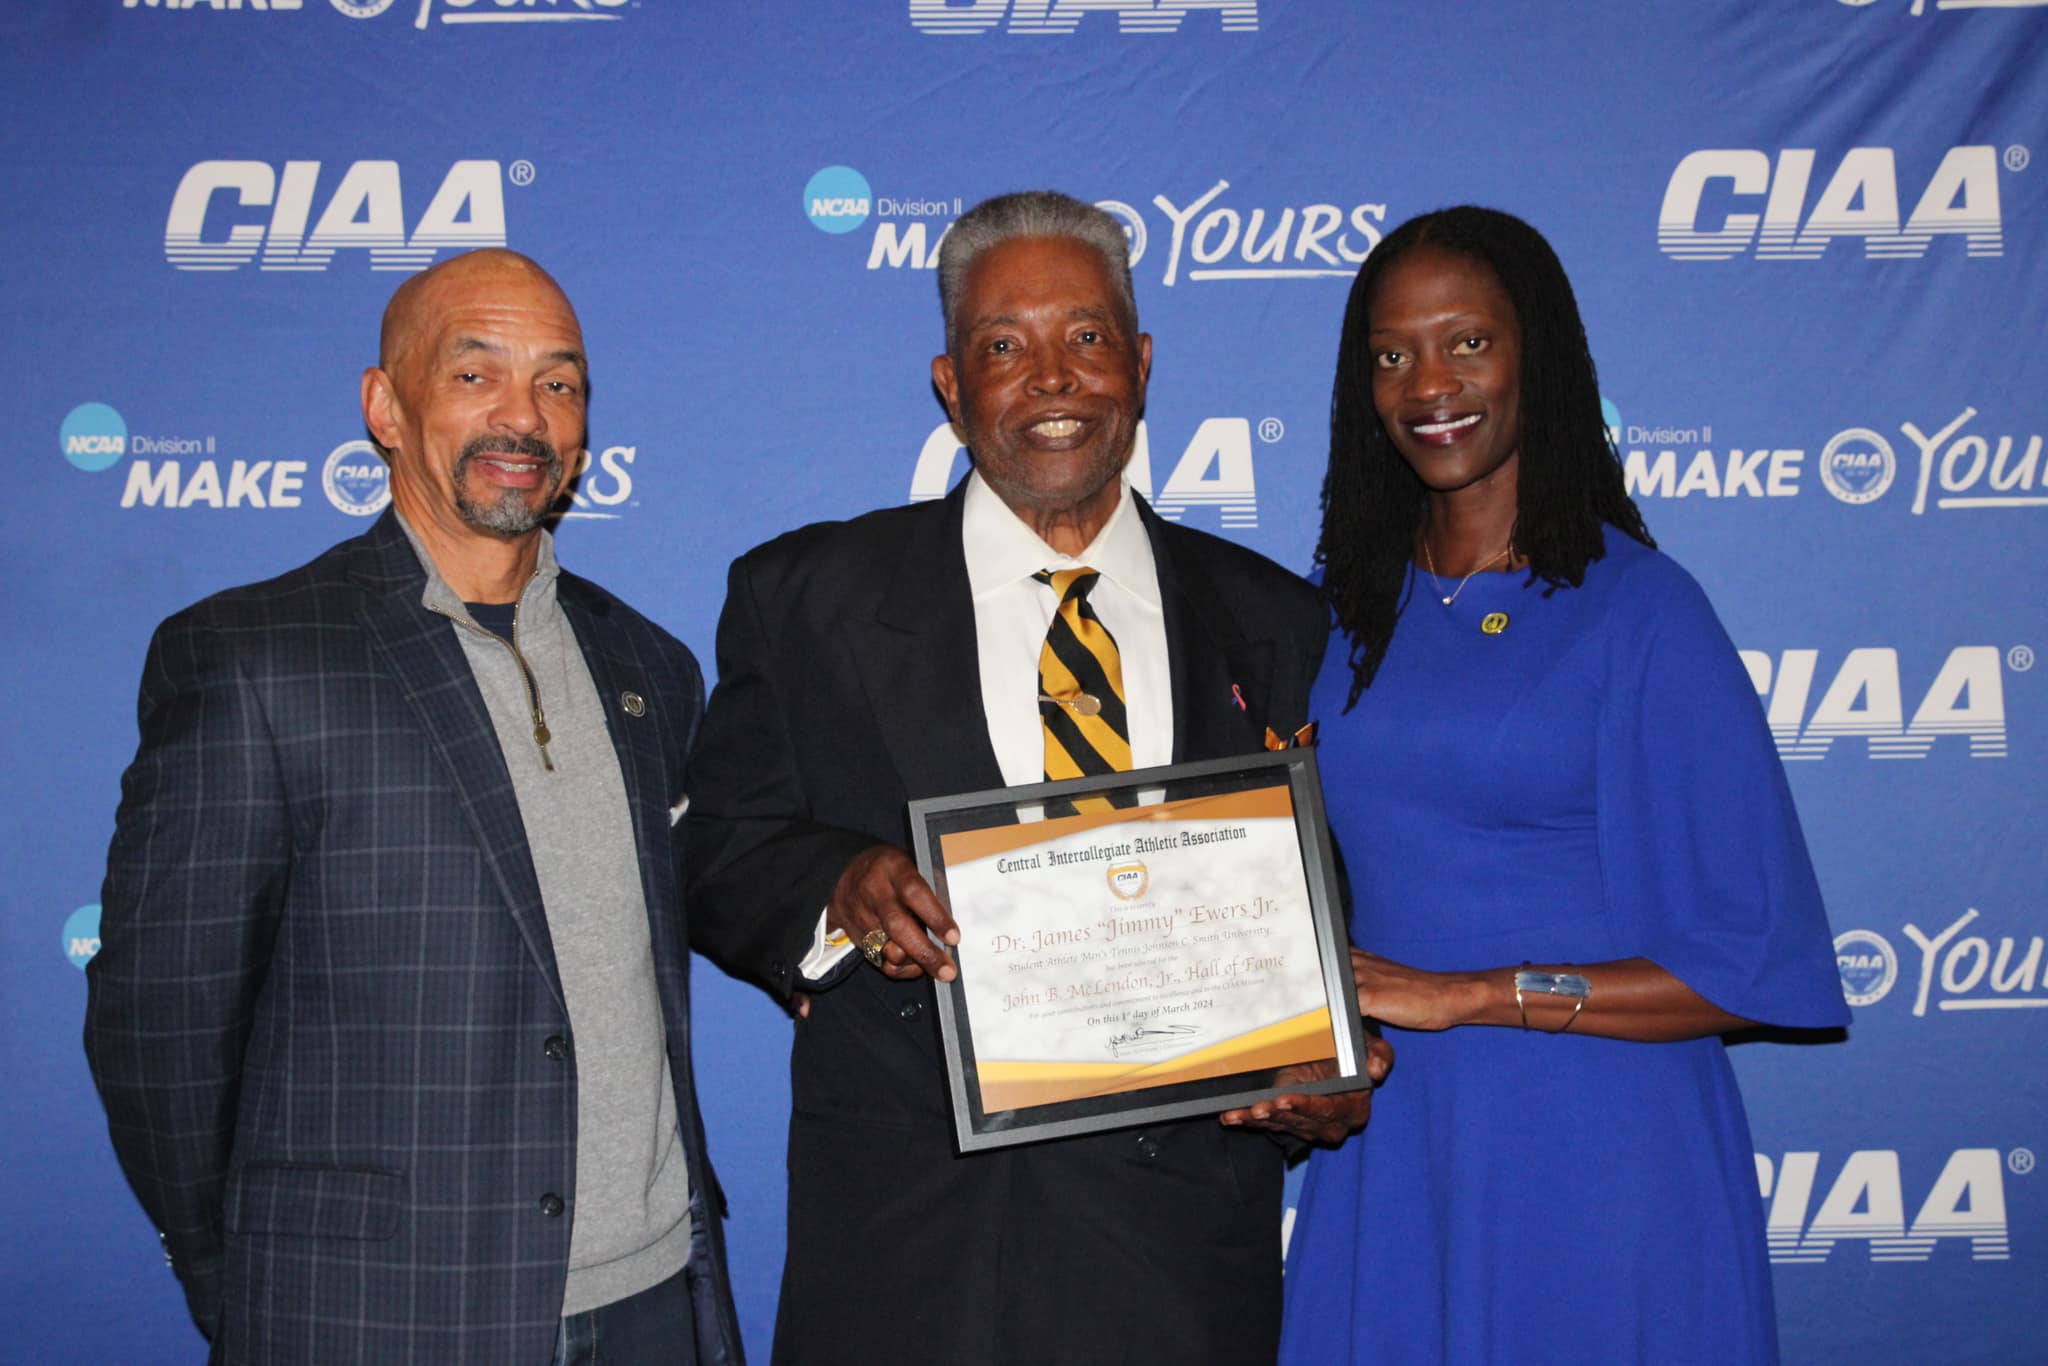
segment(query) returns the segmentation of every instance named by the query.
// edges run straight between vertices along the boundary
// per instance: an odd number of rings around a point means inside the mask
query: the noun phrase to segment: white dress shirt
[[[1047,546],[975,473],[969,476],[962,521],[963,547],[974,606],[985,724],[1005,785],[1016,786],[1044,780],[1044,737],[1038,702],[1037,674],[1042,647],[1060,602],[1052,587],[1030,577],[1039,571],[1089,567],[1101,575],[1087,600],[1118,646],[1134,767],[1144,768],[1172,761],[1173,725],[1169,666],[1161,598],[1152,548],[1128,484],[1120,484],[1118,506],[1092,543],[1077,556],[1068,557]]]
[[[1036,572],[1086,566],[1101,574],[1087,601],[1117,643],[1134,768],[1171,763],[1174,735],[1170,673],[1162,601],[1152,547],[1129,485],[1120,481],[1117,508],[1092,542],[1075,557],[1053,550],[973,472],[968,476],[962,519],[963,549],[973,606],[985,725],[1005,786],[1019,786],[1044,780],[1044,743],[1037,682],[1039,655],[1060,601],[1051,586],[1031,578]],[[801,977],[820,981],[855,947],[843,938],[828,942],[822,913],[811,951],[798,967]]]

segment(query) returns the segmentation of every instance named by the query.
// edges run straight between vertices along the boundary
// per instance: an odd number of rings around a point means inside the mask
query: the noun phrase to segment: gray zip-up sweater
[[[450,618],[496,728],[527,835],[571,1025],[570,1055],[577,1077],[577,1125],[570,1261],[562,1313],[566,1316],[608,1304],[659,1283],[686,1265],[690,1249],[689,1187],[654,975],[648,916],[625,788],[594,684],[556,594],[557,565],[550,534],[542,533],[537,570],[518,601],[513,645],[476,623],[407,527],[429,578],[423,605]],[[538,743],[528,676],[545,719],[547,743]]]

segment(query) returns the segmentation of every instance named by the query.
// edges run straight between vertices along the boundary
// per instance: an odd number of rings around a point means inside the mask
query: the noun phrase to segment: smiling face
[[[932,378],[984,481],[1049,544],[1070,553],[1085,546],[1117,506],[1119,476],[1133,448],[1150,366],[1150,337],[1137,332],[1102,257],[1087,244],[1067,237],[1013,237],[982,252],[967,270],[958,299],[955,350],[932,361]]]
[[[1519,416],[1521,337],[1514,305],[1489,266],[1471,257],[1422,245],[1388,268],[1373,293],[1368,318],[1373,406],[1396,449],[1432,494],[1504,495],[1512,519],[1521,433]]]
[[[364,376],[364,409],[372,433],[391,456],[393,501],[436,557],[532,539],[580,461],[585,433],[586,371],[580,327],[565,295],[537,266],[509,253],[484,253],[456,259],[401,290],[387,319],[382,363]]]

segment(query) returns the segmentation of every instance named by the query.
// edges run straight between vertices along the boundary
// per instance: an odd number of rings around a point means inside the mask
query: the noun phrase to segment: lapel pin
[[[626,713],[636,718],[642,716],[646,709],[644,699],[636,692],[628,690],[621,693],[621,703]]]
[[[1509,624],[1509,615],[1504,612],[1495,611],[1487,614],[1481,621],[1480,626],[1482,633],[1490,635],[1498,635],[1504,632]]]

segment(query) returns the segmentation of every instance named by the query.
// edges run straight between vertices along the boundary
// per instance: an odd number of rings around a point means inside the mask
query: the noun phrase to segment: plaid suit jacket
[[[392,512],[372,528],[280,578],[216,595],[168,619],[151,642],[140,693],[140,749],[126,775],[103,895],[102,950],[90,966],[85,1046],[123,1169],[154,1223],[217,1362],[546,1363],[552,1353],[568,1260],[576,1135],[576,1064],[557,1043],[570,1027],[520,813],[490,718],[449,621],[421,606],[425,572]],[[704,1362],[738,1361],[741,1347],[724,1272],[717,1197],[692,1087],[680,843],[670,829],[702,703],[701,673],[685,646],[595,585],[564,572],[558,594],[605,706],[633,817],[693,1204],[692,1278]],[[616,701],[626,690],[645,700],[637,716]]]

